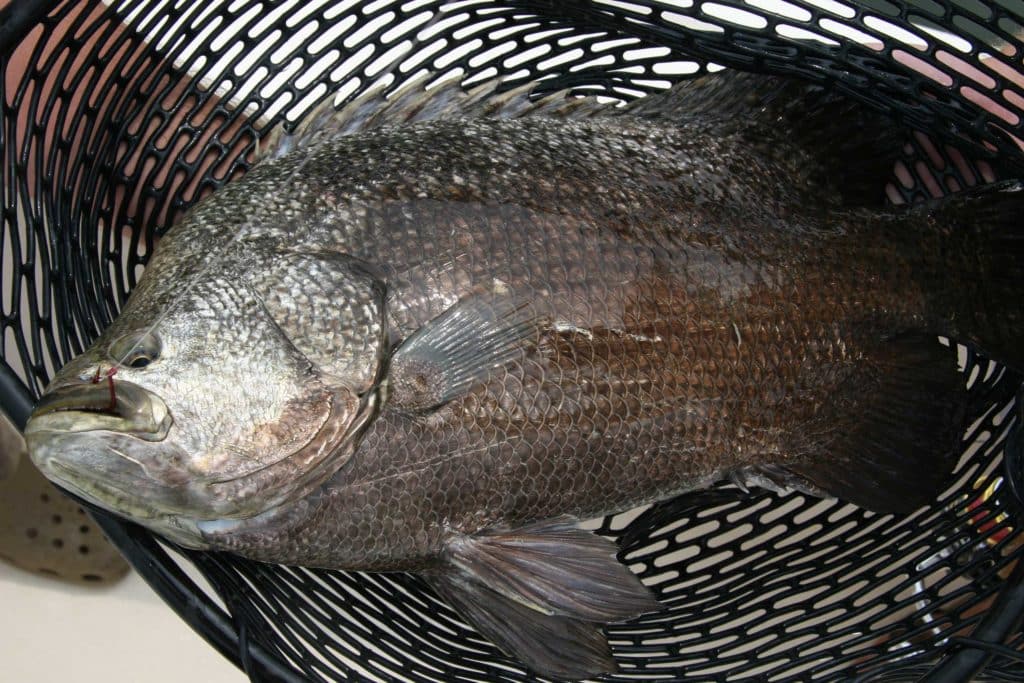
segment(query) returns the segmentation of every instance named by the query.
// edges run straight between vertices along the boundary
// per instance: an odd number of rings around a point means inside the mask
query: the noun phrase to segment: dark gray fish
[[[970,397],[952,351],[935,341],[942,334],[1021,368],[1022,192],[1015,182],[991,186],[942,202],[901,210],[881,209],[882,183],[901,140],[892,123],[813,86],[728,72],[699,79],[620,110],[554,95],[532,103],[525,92],[411,87],[389,101],[366,97],[335,115],[318,115],[298,136],[277,138],[267,159],[194,209],[168,233],[121,315],[89,350],[60,370],[26,429],[31,455],[48,477],[78,494],[190,547],[225,550],[268,562],[364,570],[421,572],[480,631],[538,673],[573,679],[615,669],[601,626],[659,608],[651,593],[615,558],[614,544],[575,527],[574,521],[659,500],[724,479],[835,496],[877,511],[908,511],[933,499],[950,475]]]

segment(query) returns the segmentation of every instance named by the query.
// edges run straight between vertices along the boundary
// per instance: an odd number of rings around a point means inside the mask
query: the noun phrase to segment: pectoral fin
[[[446,548],[446,567],[428,578],[442,596],[498,647],[539,674],[567,679],[577,679],[617,670],[601,626],[629,619],[661,608],[648,589],[615,557],[616,547],[608,540],[576,527],[567,517],[544,523],[509,531],[495,531],[468,537],[455,537]]]
[[[480,295],[462,300],[412,334],[392,354],[388,372],[390,391],[389,404],[411,410],[428,410],[441,405],[466,392],[474,385],[485,380],[491,371],[506,364],[523,353],[526,346],[536,335],[537,325],[528,306],[502,296]]]

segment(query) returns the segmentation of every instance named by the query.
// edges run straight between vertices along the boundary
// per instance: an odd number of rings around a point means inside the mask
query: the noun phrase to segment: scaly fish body
[[[364,434],[359,449],[309,511],[312,521],[296,521],[289,543],[261,544],[258,536],[224,541],[270,561],[379,569],[418,568],[437,561],[439,549],[451,531],[471,533],[500,524],[515,526],[565,513],[589,518],[707,484],[742,466],[786,462],[801,455],[788,444],[857,360],[856,340],[923,323],[928,313],[923,292],[938,285],[938,269],[917,280],[926,258],[915,251],[878,250],[869,241],[894,237],[907,226],[853,212],[801,208],[798,194],[783,199],[786,222],[763,209],[760,177],[730,183],[700,171],[730,158],[740,169],[749,167],[740,150],[646,125],[573,124],[539,120],[456,122],[341,139],[316,154],[302,169],[306,193],[322,198],[373,177],[365,197],[348,197],[299,223],[322,227],[309,236],[309,248],[331,247],[382,268],[388,287],[388,332],[404,339],[461,300],[485,290],[523,301],[545,325],[528,354],[429,415],[384,407]],[[284,224],[279,244],[304,241]],[[716,160],[701,158],[710,146]]]
[[[654,608],[645,591],[601,543],[565,522],[652,502],[726,478],[838,495],[876,509],[901,509],[928,499],[948,471],[964,406],[962,379],[948,350],[926,341],[942,333],[1016,360],[1012,334],[1020,319],[998,296],[1017,273],[985,279],[1004,263],[966,214],[1000,223],[1016,187],[998,187],[970,202],[890,213],[853,206],[817,150],[779,136],[766,143],[756,107],[747,122],[674,105],[655,112],[430,120],[322,137],[258,166],[192,210],[165,238],[124,311],[93,347],[60,371],[27,431],[34,460],[61,485],[190,546],[227,550],[269,562],[355,569],[421,571],[497,644],[551,675],[580,676],[612,667],[597,625]],[[735,86],[725,82],[710,100],[743,101]],[[567,568],[558,548],[587,568]],[[558,647],[541,641],[569,628]]]

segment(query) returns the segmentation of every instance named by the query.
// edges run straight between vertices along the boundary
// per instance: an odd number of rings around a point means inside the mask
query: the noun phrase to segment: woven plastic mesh
[[[196,199],[246,170],[254,145],[274,124],[295,122],[325,97],[340,103],[379,83],[394,87],[423,73],[474,83],[501,76],[508,87],[524,82],[627,100],[667,87],[682,77],[723,66],[801,75],[868,101],[927,133],[910,135],[894,179],[879,178],[893,202],[913,202],[1019,171],[1024,105],[1024,1],[775,0],[647,2],[274,2],[201,0],[103,3],[16,1],[0,17],[2,204],[0,340],[12,382],[5,407],[37,395],[56,368],[82,349],[117,314],[163,231]],[[904,680],[922,674],[945,655],[973,645],[974,628],[999,607],[1006,587],[1021,579],[1024,474],[1018,448],[1003,458],[1020,378],[965,353],[966,371],[992,392],[992,404],[971,430],[956,481],[934,505],[907,517],[879,516],[833,501],[738,490],[728,485],[592,524],[621,543],[621,556],[658,594],[666,610],[608,630],[625,680],[851,679]],[[201,631],[210,630],[208,614],[229,615],[230,638],[217,644],[252,674],[308,680],[532,680],[530,674],[482,640],[413,576],[357,574],[272,567],[222,555],[167,551],[144,531],[108,518],[104,522],[142,572],[157,584],[170,576],[181,585],[171,604]],[[995,680],[1024,680],[1023,637],[1011,632],[1005,642],[984,645],[994,656],[983,676]],[[179,574],[176,563],[196,566],[213,586],[212,594]]]

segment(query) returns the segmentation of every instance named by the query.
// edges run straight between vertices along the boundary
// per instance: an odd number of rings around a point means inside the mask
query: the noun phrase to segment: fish
[[[559,93],[538,95],[525,86],[415,83],[393,94],[371,93],[338,109],[326,105],[292,132],[274,132],[251,170],[192,207],[164,236],[120,314],[93,344],[54,375],[24,431],[32,461],[59,486],[185,547],[229,552],[262,562],[352,570],[417,573],[497,648],[540,675],[572,680],[617,670],[603,627],[659,610],[656,595],[618,559],[615,543],[581,528],[578,521],[629,509],[723,481],[835,497],[880,513],[905,513],[933,501],[951,479],[966,417],[975,403],[951,346],[961,344],[1020,369],[1023,188],[1008,180],[914,207],[886,207],[882,186],[902,145],[903,128],[881,113],[812,83],[723,70],[620,107]]]

